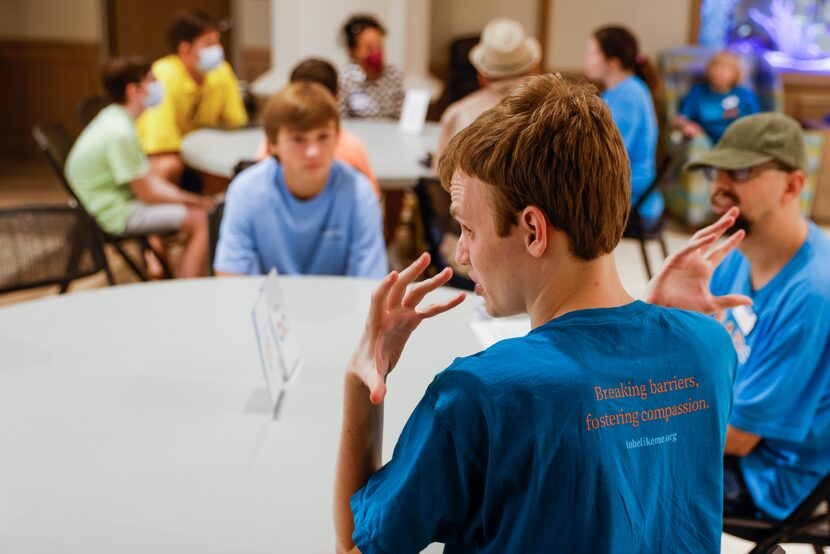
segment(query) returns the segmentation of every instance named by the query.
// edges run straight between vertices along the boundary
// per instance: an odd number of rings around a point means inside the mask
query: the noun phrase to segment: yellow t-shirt
[[[184,135],[200,127],[240,127],[249,122],[241,96],[237,79],[230,65],[223,61],[219,67],[206,74],[201,87],[192,79],[180,58],[175,53],[153,62],[152,69],[155,76],[164,86],[164,99],[159,106],[145,110],[136,122],[142,147],[147,154],[178,152]]]

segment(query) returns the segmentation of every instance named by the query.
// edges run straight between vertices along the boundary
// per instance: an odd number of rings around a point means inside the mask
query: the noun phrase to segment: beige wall
[[[0,39],[99,42],[103,37],[102,15],[102,0],[0,0]]]
[[[687,43],[690,21],[691,0],[550,0],[550,7],[548,32],[549,38],[546,53],[546,67],[564,70],[579,70],[583,67],[582,56],[587,39],[595,28],[608,24],[620,24],[629,28],[638,38],[642,50],[652,58],[660,51]]]
[[[508,17],[521,23],[529,34],[536,35],[538,5],[536,0],[432,0],[430,51],[430,67],[440,73],[446,68],[448,61],[448,51],[450,43],[455,37],[480,33],[487,22],[497,17]]]
[[[239,45],[243,48],[269,48],[271,44],[271,9],[269,0],[234,0],[232,5],[237,9],[236,16],[236,32],[239,39]]]

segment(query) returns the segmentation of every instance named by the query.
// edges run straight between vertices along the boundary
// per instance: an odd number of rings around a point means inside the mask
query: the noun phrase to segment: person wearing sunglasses
[[[743,241],[714,269],[721,256],[702,253],[714,240],[711,226],[695,235],[689,247],[671,257],[651,285],[650,300],[660,304],[714,313],[732,337],[739,361],[734,387],[734,404],[727,432],[724,463],[725,516],[762,516],[783,520],[804,500],[830,470],[830,270],[830,238],[800,212],[799,199],[805,185],[806,149],[799,123],[779,113],[762,113],[741,118],[729,126],[715,148],[690,164],[689,169],[702,169],[712,181],[711,202],[715,215],[736,215],[730,242]],[[695,293],[676,278],[684,272],[710,272],[710,291]],[[724,309],[712,294],[735,300],[743,297],[743,305]]]

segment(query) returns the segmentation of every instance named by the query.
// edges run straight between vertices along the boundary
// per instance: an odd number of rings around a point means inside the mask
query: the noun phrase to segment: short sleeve
[[[383,222],[379,202],[367,178],[362,174],[356,174],[360,181],[356,198],[356,203],[352,223],[351,241],[347,266],[346,275],[358,277],[376,278],[380,279],[388,273],[388,263],[383,232]]]
[[[418,553],[432,542],[457,543],[473,543],[481,530],[481,509],[484,487],[485,463],[478,451],[486,436],[485,420],[477,400],[474,381],[470,376],[444,373],[438,376],[414,411],[403,430],[390,461],[370,478],[366,485],[352,497],[351,504],[355,525],[353,539],[362,553]]]
[[[119,184],[126,184],[146,175],[149,170],[149,163],[138,142],[134,133],[121,132],[113,133],[106,143],[106,150],[107,160],[115,182]]]
[[[155,107],[147,109],[139,118],[137,124],[139,129],[141,144],[145,152],[149,155],[176,152],[180,150],[182,135],[176,120],[175,102],[172,91],[165,82],[165,93],[161,104]]]
[[[262,273],[257,252],[252,219],[253,215],[244,195],[244,190],[232,185],[228,191],[214,263],[214,269],[219,272],[235,274],[258,274]]]
[[[699,120],[699,114],[698,109],[701,91],[699,85],[694,85],[681,104],[681,106],[678,113],[686,118],[690,120]]]
[[[761,112],[760,102],[755,92],[748,88],[740,87],[742,108],[741,109],[742,115],[749,115]]]
[[[222,67],[224,86],[227,86],[227,96],[222,115],[222,122],[223,126],[233,128],[242,126],[248,123],[248,117],[241,94],[238,80],[231,67],[227,62],[224,62]]]
[[[765,340],[756,340],[749,358],[739,372],[735,387],[734,408],[729,422],[736,428],[770,439],[801,441],[808,435],[822,396],[830,384],[830,374],[820,363],[830,336],[830,311],[824,299],[804,297],[796,308],[778,316],[777,325],[765,331]]]

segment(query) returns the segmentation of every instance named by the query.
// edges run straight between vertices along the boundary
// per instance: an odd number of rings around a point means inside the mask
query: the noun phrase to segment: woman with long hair
[[[608,105],[623,138],[631,165],[632,203],[636,203],[655,178],[655,158],[658,136],[658,128],[654,98],[659,96],[659,76],[650,63],[640,52],[636,38],[624,27],[608,26],[597,29],[589,39],[585,53],[585,67],[588,78],[604,86],[601,96]],[[656,224],[662,215],[665,203],[659,192],[653,192],[641,207],[638,213],[648,225]]]

